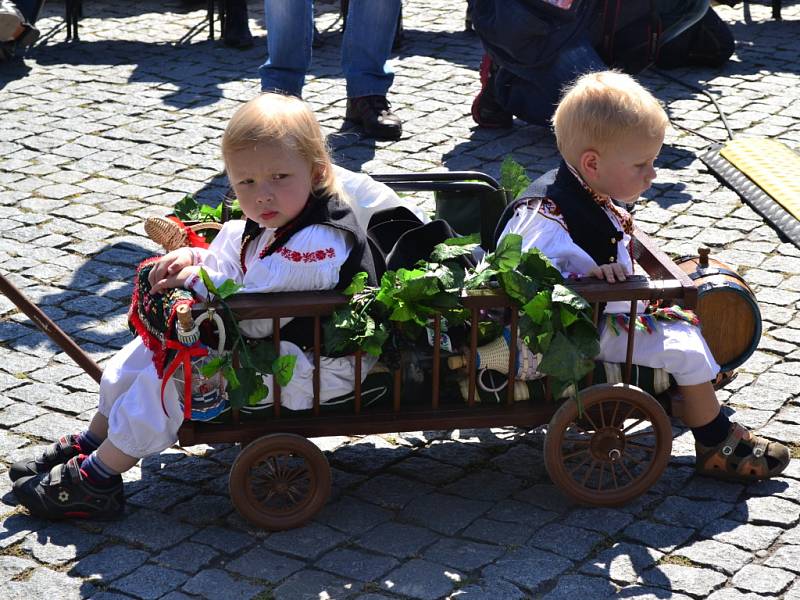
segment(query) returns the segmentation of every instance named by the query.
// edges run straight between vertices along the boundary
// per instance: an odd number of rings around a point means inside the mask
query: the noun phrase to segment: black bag
[[[657,66],[663,68],[671,68],[687,66],[721,67],[728,61],[735,49],[734,37],[727,23],[722,20],[713,9],[709,8],[701,20],[662,47],[656,62]]]
[[[377,211],[370,220],[367,233],[379,279],[386,270],[396,271],[401,268],[411,269],[418,260],[428,260],[436,245],[450,238],[458,237],[458,233],[445,220],[437,219],[424,224],[409,210],[403,207]]]
[[[656,62],[659,54],[662,25],[655,0],[647,2],[625,0],[608,0],[601,6],[592,28],[592,39],[595,49],[606,64],[632,74],[638,73]]]

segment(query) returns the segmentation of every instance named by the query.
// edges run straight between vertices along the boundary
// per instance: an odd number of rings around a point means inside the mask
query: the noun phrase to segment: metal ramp
[[[716,175],[736,191],[744,200],[793,243],[800,248],[800,155],[778,140],[759,138],[740,138],[712,146],[699,157]]]

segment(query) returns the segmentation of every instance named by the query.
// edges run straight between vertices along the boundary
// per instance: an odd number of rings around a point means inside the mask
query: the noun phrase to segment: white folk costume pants
[[[711,353],[698,327],[682,321],[667,321],[656,320],[656,329],[650,334],[646,331],[636,330],[634,339],[633,364],[656,368],[663,368],[674,377],[678,385],[686,386],[695,385],[712,381],[719,372],[720,368]],[[618,336],[607,323],[601,321],[600,346],[601,350],[598,359],[602,361],[624,363],[627,352],[628,333],[621,329]]]
[[[130,456],[140,458],[163,451],[177,442],[177,432],[183,421],[183,412],[174,380],[167,381],[164,390],[164,402],[168,415],[164,413],[161,402],[161,381],[158,377],[152,359],[153,355],[137,337],[125,346],[111,358],[105,368],[101,379],[98,411],[109,421],[108,438],[117,449]],[[281,341],[280,355],[293,354],[297,359],[292,379],[281,391],[281,405],[292,410],[310,409],[313,401],[313,354],[304,352],[292,342]],[[320,402],[353,392],[354,387],[355,357],[349,356],[338,358],[320,357]],[[362,379],[376,362],[373,357],[365,357],[362,361]],[[270,375],[264,379],[271,393],[261,403],[272,404],[273,381]]]

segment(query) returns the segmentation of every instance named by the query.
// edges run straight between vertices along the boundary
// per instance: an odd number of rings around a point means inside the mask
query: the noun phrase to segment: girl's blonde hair
[[[340,190],[336,180],[328,147],[318,122],[307,104],[297,97],[273,93],[264,93],[246,103],[237,110],[226,127],[222,140],[222,150],[223,160],[227,163],[233,153],[242,150],[252,149],[258,144],[277,144],[295,152],[305,159],[318,175],[318,179],[313,180],[313,193],[339,194]]]
[[[663,137],[668,123],[667,115],[657,99],[630,76],[620,72],[612,70],[585,74],[566,88],[553,117],[553,125],[559,151],[566,161],[575,167],[582,153],[590,149],[602,152],[631,134],[652,139]]]

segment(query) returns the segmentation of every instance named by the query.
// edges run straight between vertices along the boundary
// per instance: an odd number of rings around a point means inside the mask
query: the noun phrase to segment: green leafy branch
[[[503,189],[511,191],[513,198],[517,198],[521,192],[525,190],[530,185],[531,181],[527,175],[524,168],[513,159],[511,155],[507,155],[502,162],[500,170],[500,183]]]
[[[435,315],[440,314],[451,324],[463,323],[468,313],[461,304],[460,299],[466,273],[460,258],[471,253],[478,245],[478,235],[460,238],[454,238],[436,246],[429,261],[419,261],[411,268],[385,272],[378,287],[366,285],[367,273],[358,273],[343,294],[351,296],[348,304],[335,310],[330,320],[325,322],[325,350],[329,356],[350,353],[360,350],[379,357],[393,332],[408,340],[415,340]]]
[[[522,253],[522,237],[516,234],[508,234],[500,242],[496,251],[486,256],[481,272],[468,282],[468,287],[479,287],[489,280],[496,280],[503,291],[519,306],[521,314],[518,325],[520,338],[535,353],[543,355],[538,367],[540,372],[551,377],[554,396],[558,397],[568,386],[575,385],[594,368],[594,359],[599,352],[598,334],[591,315],[591,307],[586,300],[565,286],[562,275],[537,248]]]
[[[234,332],[235,337],[231,350],[207,362],[200,370],[204,377],[210,377],[221,371],[226,380],[226,389],[230,403],[233,408],[256,404],[267,396],[269,392],[262,376],[272,374],[280,386],[286,386],[292,378],[297,357],[293,355],[279,355],[270,339],[249,339],[244,337],[229,305],[225,300],[239,291],[243,286],[228,279],[219,286],[215,286],[205,270],[201,268],[200,275],[209,293],[214,296],[224,312],[226,330]],[[233,356],[238,351],[239,365],[234,365]]]
[[[191,221],[195,221],[206,222],[211,221],[221,223],[223,214],[224,202],[220,202],[216,207],[198,203],[192,194],[186,194],[179,202],[174,205],[173,210],[174,215],[184,222]],[[242,217],[242,212],[238,200],[234,199],[230,207],[230,218],[235,219]]]
[[[556,397],[592,370],[594,357],[599,353],[598,334],[591,317],[590,304],[563,284],[563,277],[537,249],[522,252],[522,239],[518,234],[504,236],[495,252],[488,254],[476,268],[465,268],[458,259],[471,253],[477,245],[476,237],[454,238],[436,246],[429,262],[421,261],[412,268],[386,272],[379,287],[366,286],[366,273],[358,274],[344,293],[351,297],[348,304],[336,310],[326,325],[325,345],[327,353],[349,353],[359,349],[379,357],[394,331],[414,340],[434,315],[441,314],[452,325],[464,323],[469,314],[460,301],[465,292],[496,287],[502,289],[517,306],[521,314],[518,325],[520,338],[533,352],[543,355],[538,370],[552,378],[553,391]],[[493,329],[482,322],[469,324],[482,329]]]

